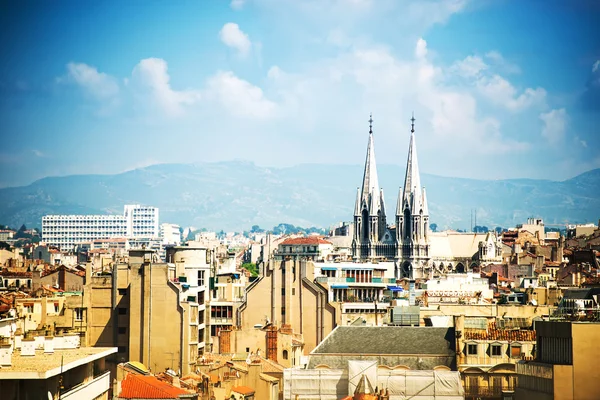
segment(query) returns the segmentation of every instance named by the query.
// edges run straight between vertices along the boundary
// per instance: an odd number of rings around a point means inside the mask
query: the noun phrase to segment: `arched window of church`
[[[287,350],[283,350],[283,359],[287,360],[288,358],[288,352]]]

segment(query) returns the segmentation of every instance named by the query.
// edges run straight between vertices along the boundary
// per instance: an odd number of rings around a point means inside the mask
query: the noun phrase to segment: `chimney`
[[[0,344],[0,368],[5,367],[10,367],[12,364],[12,353],[13,349],[12,344]]]
[[[29,338],[23,338],[21,342],[21,355],[24,356],[35,356],[35,345],[36,347],[35,339],[31,337],[27,337]]]
[[[45,336],[44,345],[44,353],[54,353],[54,337],[52,336]]]

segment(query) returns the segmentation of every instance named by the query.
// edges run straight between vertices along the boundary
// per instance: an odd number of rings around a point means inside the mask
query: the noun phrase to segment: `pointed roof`
[[[416,146],[414,123],[415,120],[414,115],[411,119],[411,136],[409,146],[403,196],[403,204],[408,203],[414,213],[419,211],[418,208],[423,207],[424,214],[426,214],[427,204],[424,204],[423,189],[421,185]]]
[[[397,203],[396,214],[398,215],[402,215],[403,213],[403,191],[401,186],[399,189]]]
[[[358,384],[355,390],[354,394],[374,394],[375,392],[368,378],[365,374],[363,374],[360,379]]]
[[[361,208],[364,203],[370,208],[371,215],[377,215],[380,205],[379,184],[376,166],[376,162],[374,148],[374,144],[372,126],[372,115],[369,121],[370,124],[369,137],[364,173],[360,200]]]

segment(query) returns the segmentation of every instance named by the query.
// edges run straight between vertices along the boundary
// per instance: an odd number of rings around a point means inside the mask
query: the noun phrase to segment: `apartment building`
[[[125,205],[123,215],[47,215],[42,217],[42,240],[50,246],[54,246],[63,250],[72,250],[77,244],[89,242],[99,239],[124,238],[159,238],[159,210],[155,207],[136,205]]]
[[[517,380],[517,387],[515,393],[515,399],[538,400],[560,399],[565,400],[588,400],[597,399],[600,392],[600,370],[596,367],[597,361],[600,357],[600,348],[597,341],[600,336],[600,322],[547,321],[536,322],[537,341],[534,361],[523,361],[516,364]]]
[[[80,347],[79,335],[24,337],[16,334],[12,339],[0,342],[0,398],[5,399],[29,399],[70,400],[83,399],[108,400],[111,383],[111,374],[106,365],[106,360],[116,352],[117,348],[87,347]]]

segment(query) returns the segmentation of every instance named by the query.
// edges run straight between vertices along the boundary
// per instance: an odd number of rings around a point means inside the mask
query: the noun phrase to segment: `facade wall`
[[[572,323],[573,349],[573,370],[572,375],[573,397],[576,399],[590,399],[597,398],[600,393],[600,369],[590,367],[597,364],[600,357],[600,348],[597,341],[600,337],[600,324],[596,323]]]
[[[305,352],[310,352],[335,326],[335,308],[328,303],[326,290],[312,283],[314,276],[314,265],[310,262],[305,263],[291,260],[285,261],[278,261],[270,260],[260,281],[247,294],[247,306],[241,313],[241,328],[245,331],[251,330],[257,324],[264,325],[267,321],[277,326],[286,325],[296,334],[302,334]]]

